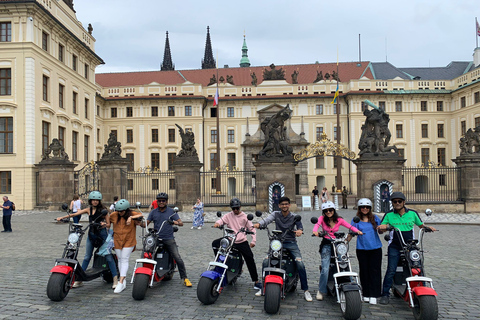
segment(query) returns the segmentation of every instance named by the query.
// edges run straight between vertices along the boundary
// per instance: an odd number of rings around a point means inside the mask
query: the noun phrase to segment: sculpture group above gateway
[[[260,152],[258,156],[262,158],[275,156],[278,157],[292,156],[293,149],[289,145],[289,141],[287,133],[287,129],[284,122],[289,119],[291,116],[292,111],[287,103],[287,106],[279,111],[271,117],[267,117],[262,121],[260,126],[265,138],[262,150]]]

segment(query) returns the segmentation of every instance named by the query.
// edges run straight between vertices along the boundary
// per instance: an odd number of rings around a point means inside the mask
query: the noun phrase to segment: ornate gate
[[[77,171],[74,171],[74,193],[79,195],[80,199],[87,203],[88,198],[88,194],[92,191],[99,190],[99,178],[98,165],[94,161],[90,161],[92,162],[87,163],[83,168]]]

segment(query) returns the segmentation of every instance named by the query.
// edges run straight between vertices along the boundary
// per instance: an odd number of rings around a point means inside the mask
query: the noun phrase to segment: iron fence
[[[212,171],[200,172],[201,193],[203,202],[205,206],[228,206],[233,197],[239,198],[244,206],[249,205],[256,205],[255,171],[239,171],[233,170],[231,171]]]
[[[402,191],[405,195],[407,199],[407,202],[416,202],[447,203],[462,202],[461,195],[461,187],[460,168],[456,167],[404,167],[402,170]]]
[[[133,206],[136,202],[140,202],[142,207],[147,207],[156,199],[156,195],[161,192],[167,193],[169,197],[169,203],[174,204],[176,201],[175,171],[167,171],[163,172],[155,170],[151,170],[147,167],[138,171],[131,171],[123,172],[122,177],[126,180],[122,189],[122,197],[128,199]]]

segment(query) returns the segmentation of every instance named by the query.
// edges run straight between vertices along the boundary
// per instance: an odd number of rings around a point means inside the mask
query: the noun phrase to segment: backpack
[[[16,210],[15,205],[13,202],[12,203],[11,207],[12,211],[15,211]]]

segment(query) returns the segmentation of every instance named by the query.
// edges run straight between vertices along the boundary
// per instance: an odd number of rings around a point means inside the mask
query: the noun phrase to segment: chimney
[[[480,47],[476,47],[478,48],[475,48],[474,52],[473,57],[474,66],[477,67],[480,65]]]

